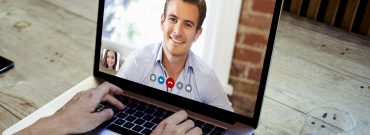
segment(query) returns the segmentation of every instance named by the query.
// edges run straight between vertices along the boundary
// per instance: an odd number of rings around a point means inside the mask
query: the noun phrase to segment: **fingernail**
[[[123,104],[122,110],[124,110],[126,106],[124,105]]]

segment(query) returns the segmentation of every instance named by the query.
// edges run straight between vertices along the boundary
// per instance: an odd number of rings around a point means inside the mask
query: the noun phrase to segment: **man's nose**
[[[176,23],[174,30],[174,34],[177,36],[182,36],[184,31],[184,28],[182,23],[181,22],[177,22],[179,23]]]

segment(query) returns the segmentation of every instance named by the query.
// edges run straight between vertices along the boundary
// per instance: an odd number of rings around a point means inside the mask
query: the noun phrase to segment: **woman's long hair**
[[[107,55],[109,51],[110,51],[114,52],[115,60],[113,67],[114,71],[115,70],[117,62],[117,52],[110,50],[107,49],[104,55],[103,59],[103,63],[104,67],[109,68],[107,61]]]

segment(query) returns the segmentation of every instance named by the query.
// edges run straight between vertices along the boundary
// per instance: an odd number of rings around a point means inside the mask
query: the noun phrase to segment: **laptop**
[[[188,119],[193,120],[196,126],[202,129],[203,133],[208,135],[227,134],[252,134],[258,125],[271,56],[272,52],[280,14],[282,1],[278,0],[271,2],[252,2],[244,0],[220,1],[207,0],[203,3],[198,1],[168,0],[99,0],[99,8],[97,24],[97,32],[93,76],[89,77],[4,131],[5,135],[12,134],[30,125],[41,118],[52,114],[60,108],[78,92],[91,88],[96,87],[103,82],[107,81],[120,87],[125,90],[125,95],[115,97],[127,106],[123,111],[114,110],[115,116],[87,134],[149,134],[161,121],[179,110],[185,110],[189,115]],[[240,82],[233,88],[229,83],[230,74],[233,74],[234,80],[246,78],[245,74],[237,74],[241,69],[240,65],[253,65],[255,57],[242,50],[249,48],[242,43],[252,44],[246,40],[256,40],[247,36],[243,37],[236,36],[244,31],[265,34],[266,42],[253,44],[262,47],[260,65],[261,72],[253,73],[258,78],[256,82],[255,95],[242,91],[246,89],[252,89]],[[250,24],[267,24],[268,28],[261,32],[258,27],[254,29]],[[101,102],[95,110],[99,111],[110,106]],[[264,19],[255,20],[257,14],[269,18],[264,22],[260,21]],[[271,10],[252,11],[252,14],[246,13],[261,7],[267,7]],[[250,97],[251,106],[239,97]],[[175,67],[183,67],[179,69]]]

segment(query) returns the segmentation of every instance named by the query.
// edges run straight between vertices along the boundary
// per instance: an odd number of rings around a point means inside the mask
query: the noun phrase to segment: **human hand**
[[[158,124],[158,125],[153,131],[151,134],[152,135],[183,135],[187,134],[192,135],[201,135],[202,133],[201,129],[198,127],[194,127],[194,122],[191,120],[187,119],[188,115],[185,111],[181,110],[182,111],[179,111],[170,116]]]
[[[85,133],[95,128],[99,125],[113,116],[113,112],[112,109],[105,109],[99,112],[94,112],[98,104],[102,102],[106,102],[110,104],[114,107],[120,110],[124,110],[124,105],[113,96],[116,95],[123,95],[123,90],[118,87],[111,84],[107,82],[105,82],[96,88],[91,89],[77,93],[71,100],[54,114],[48,117],[43,118],[39,120],[28,128],[27,128],[17,134],[68,134]]]
[[[95,128],[100,124],[109,119],[114,115],[112,109],[105,109],[99,112],[94,112],[98,104],[102,102],[107,102],[118,109],[123,111],[124,105],[113,96],[116,95],[123,95],[123,90],[118,87],[106,82],[96,88],[85,91],[80,92],[75,95],[68,103],[54,114],[55,118],[60,120],[60,123],[65,123],[64,128],[69,129],[67,132],[68,134],[73,133],[83,133],[91,130]]]

